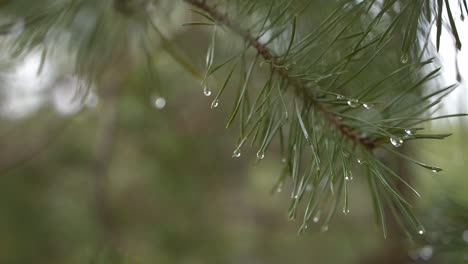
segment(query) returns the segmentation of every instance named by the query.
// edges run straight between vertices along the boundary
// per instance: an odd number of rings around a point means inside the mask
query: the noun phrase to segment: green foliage
[[[381,158],[381,153],[394,155],[437,173],[441,168],[420,162],[395,150],[407,141],[426,139],[443,139],[447,134],[423,134],[421,125],[426,121],[462,115],[432,116],[431,112],[456,86],[434,88],[440,69],[434,62],[435,51],[427,39],[432,25],[437,25],[437,49],[439,45],[444,20],[443,12],[447,12],[449,28],[456,41],[456,47],[461,48],[459,36],[448,1],[436,0],[338,1],[332,10],[328,1],[282,0],[256,0],[215,1],[185,0],[192,8],[196,21],[185,23],[185,30],[206,26],[212,31],[205,61],[205,74],[200,74],[176,48],[170,47],[166,34],[177,32],[165,27],[164,20],[170,20],[166,10],[175,13],[180,3],[175,1],[153,1],[119,0],[110,1],[72,0],[64,1],[44,0],[39,1],[11,1],[3,5],[0,13],[13,15],[12,22],[1,26],[3,32],[8,32],[20,17],[25,29],[12,35],[12,39],[5,43],[13,58],[37,49],[42,50],[43,60],[54,50],[71,50],[74,63],[70,70],[86,80],[87,88],[94,84],[102,84],[99,89],[104,90],[106,75],[116,75],[110,69],[118,62],[128,72],[137,67],[136,58],[147,57],[146,67],[151,71],[155,43],[159,41],[178,62],[201,80],[205,95],[216,94],[211,105],[214,109],[223,101],[232,101],[232,110],[228,116],[227,127],[238,125],[240,132],[232,157],[239,157],[248,142],[257,149],[257,159],[262,160],[274,141],[278,139],[283,158],[284,168],[275,189],[281,189],[288,181],[291,186],[290,219],[302,218],[301,232],[305,230],[310,222],[322,215],[322,230],[327,230],[334,215],[341,207],[345,214],[349,212],[349,196],[352,191],[348,185],[355,175],[362,175],[368,181],[377,219],[387,237],[386,219],[391,215],[410,235],[424,232],[424,228],[414,214],[409,201],[402,193],[401,185],[418,195],[405,178],[394,172]],[[231,40],[231,51],[220,54],[219,47],[227,44]],[[230,38],[226,41],[220,38],[231,34],[237,36],[239,43]],[[229,89],[234,90],[235,96],[226,93]],[[254,76],[263,76],[260,83]]]

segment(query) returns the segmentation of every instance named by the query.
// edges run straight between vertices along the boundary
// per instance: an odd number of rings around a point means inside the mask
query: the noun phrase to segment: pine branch
[[[272,64],[274,70],[287,81],[295,89],[295,93],[302,96],[301,99],[303,99],[307,105],[314,106],[318,111],[322,112],[324,117],[346,137],[352,141],[360,144],[371,151],[377,146],[376,143],[382,139],[372,139],[360,136],[360,134],[351,127],[340,121],[335,114],[327,109],[327,106],[317,101],[316,98],[303,82],[292,77],[281,61],[275,56],[272,53],[266,44],[260,43],[259,38],[254,36],[247,30],[243,28],[237,23],[230,18],[227,14],[220,11],[214,6],[209,4],[203,0],[184,0],[188,3],[206,12],[219,23],[223,24],[244,38],[264,59]]]

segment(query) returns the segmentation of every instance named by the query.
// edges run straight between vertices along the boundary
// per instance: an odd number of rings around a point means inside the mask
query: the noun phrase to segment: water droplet
[[[282,158],[281,162],[284,163],[288,162],[287,161],[287,159],[286,158]]]
[[[427,261],[432,257],[433,253],[433,247],[428,245],[426,246],[425,246],[419,250],[419,256],[425,261]]]
[[[434,173],[437,173],[441,171],[440,169],[432,169],[433,174]]]
[[[468,229],[464,231],[462,235],[462,237],[465,243],[468,243]]]
[[[365,109],[369,110],[374,106],[372,104],[364,103],[363,106]]]
[[[308,229],[308,225],[306,223],[304,226],[304,229]]]
[[[319,217],[317,216],[313,218],[313,222],[318,223],[319,221]]]
[[[257,154],[257,159],[264,159],[265,155],[263,151],[258,151]]]
[[[366,163],[366,162],[360,159],[357,159],[358,164],[362,165]]]
[[[241,152],[240,149],[236,149],[233,153],[232,157],[237,158],[239,158],[241,156]]]
[[[212,92],[211,91],[207,85],[205,85],[203,91],[204,95],[207,96],[211,96]]]
[[[282,193],[282,187],[280,186],[278,186],[276,190],[276,192],[280,193],[281,191]]]
[[[402,55],[400,60],[402,61],[400,62],[404,64],[408,62],[408,55],[406,54],[404,54]]]
[[[299,197],[299,195],[297,194],[293,196],[293,199],[297,200]]]
[[[346,215],[350,213],[350,210],[345,208],[343,208],[343,213]]]
[[[421,235],[425,234],[424,233],[424,229],[423,231],[422,229],[417,232]]]
[[[350,177],[349,176],[345,176],[345,180],[348,181],[350,181]]]
[[[293,212],[289,215],[288,220],[291,221],[295,221],[296,220],[296,216],[294,212]]]
[[[336,99],[341,100],[345,99],[345,96],[341,95],[337,95]]]
[[[394,137],[390,138],[390,140],[391,144],[395,147],[400,147],[403,143],[404,141],[400,138],[395,138]]]
[[[407,135],[414,135],[415,133],[415,131],[410,129],[406,129],[404,130]]]
[[[160,97],[156,98],[154,102],[154,106],[158,109],[163,109],[166,105],[166,100],[164,98]]]
[[[350,107],[355,108],[359,106],[360,105],[358,100],[354,99],[352,99],[347,102],[347,103]]]
[[[321,227],[321,232],[327,232],[328,230],[328,225],[325,225]]]
[[[211,107],[211,108],[215,108],[219,106],[219,101],[220,100],[216,99],[212,102]]]

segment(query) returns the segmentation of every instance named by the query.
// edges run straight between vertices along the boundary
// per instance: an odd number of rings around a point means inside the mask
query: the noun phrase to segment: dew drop
[[[350,181],[350,177],[349,176],[345,176],[345,180],[348,181]]]
[[[207,96],[211,96],[212,92],[211,91],[207,85],[205,85],[203,91],[204,95]]]
[[[370,110],[373,106],[370,104],[364,103],[363,106],[365,109]]]
[[[166,100],[164,98],[160,97],[159,97],[154,100],[154,107],[156,107],[158,109],[163,109],[166,105]]]
[[[216,99],[212,102],[211,107],[211,108],[215,108],[219,106],[219,101],[220,100]]]
[[[263,151],[258,151],[257,154],[257,159],[264,159],[265,155]]]
[[[465,230],[462,235],[462,237],[465,243],[468,243],[468,230]]]
[[[241,152],[240,149],[236,149],[233,153],[232,157],[237,158],[239,158],[241,156]]]
[[[336,99],[341,100],[345,99],[346,98],[342,95],[337,95]]]
[[[351,108],[355,108],[359,106],[359,101],[355,99],[352,99],[347,102],[348,106],[353,107]]]
[[[423,231],[422,229],[417,232],[421,235],[425,234],[424,233],[424,229]]]
[[[434,173],[438,173],[442,170],[438,169],[432,169],[432,172]]]
[[[358,164],[362,165],[365,164],[365,161],[361,160],[362,159],[357,159]]]
[[[282,188],[283,187],[279,186],[276,188],[276,192],[278,192],[278,193],[282,192]]]
[[[400,60],[402,61],[400,62],[404,64],[408,62],[408,55],[406,54],[404,54],[402,55]]]
[[[319,221],[319,216],[318,218],[317,216],[313,218],[313,222],[315,223],[318,223]]]
[[[414,135],[415,131],[410,129],[406,129],[404,130],[407,135]]]
[[[287,159],[286,158],[282,158],[281,161],[282,163],[286,163],[287,161]]]
[[[296,216],[293,212],[289,217],[288,220],[291,221],[295,221],[296,220]]]
[[[433,247],[428,245],[429,246],[425,246],[419,250],[419,256],[425,261],[427,261],[432,257],[433,253]]]
[[[328,230],[328,225],[325,225],[321,227],[321,232],[327,232]]]
[[[345,208],[343,208],[343,213],[346,215],[350,213],[350,210]]]
[[[395,147],[399,147],[403,144],[403,140],[400,138],[395,138],[394,137],[390,138],[390,140],[391,144]]]

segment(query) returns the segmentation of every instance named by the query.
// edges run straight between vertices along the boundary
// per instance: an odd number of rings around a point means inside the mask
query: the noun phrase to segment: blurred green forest
[[[193,20],[195,16],[184,4],[169,3],[161,8],[167,17],[158,22],[166,41],[155,38],[155,47],[143,55],[133,52],[142,48],[130,40],[100,56],[98,48],[89,64],[105,61],[99,80],[84,97],[80,97],[80,80],[70,72],[68,48],[54,42],[58,51],[48,50],[52,58],[42,62],[40,47],[12,59],[1,53],[0,133],[0,264],[122,263],[181,263],[185,264],[236,263],[468,263],[468,179],[466,175],[468,160],[467,119],[432,122],[432,131],[455,134],[443,141],[418,141],[405,143],[404,151],[418,158],[441,166],[444,170],[436,175],[400,160],[390,160],[391,165],[413,176],[412,183],[423,197],[411,201],[427,232],[410,240],[391,233],[385,240],[376,222],[367,181],[358,168],[350,185],[350,214],[338,213],[326,231],[311,223],[306,233],[298,235],[301,221],[288,221],[290,182],[280,192],[274,188],[283,166],[280,145],[274,142],[261,162],[256,158],[256,149],[245,148],[240,158],[231,157],[238,135],[237,128],[226,130],[225,123],[236,91],[227,90],[215,108],[211,108],[213,97],[204,97],[198,76],[203,72],[206,48],[210,45],[211,31],[204,27],[180,27],[182,23]],[[221,31],[221,43],[217,52],[226,56],[242,42]],[[131,38],[134,27],[115,29],[118,39]],[[332,1],[319,1],[320,7],[316,13],[327,13],[333,9]],[[192,74],[174,56],[175,51],[194,66]],[[252,79],[253,87],[261,85],[266,73],[261,72]],[[10,45],[9,36],[0,36],[1,45]],[[212,81],[214,87],[220,86],[224,79],[217,77]],[[119,82],[119,89],[107,88],[108,83]],[[10,89],[18,89],[18,94],[11,94]]]

